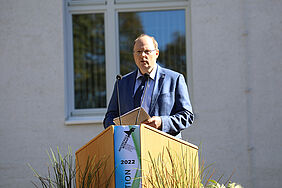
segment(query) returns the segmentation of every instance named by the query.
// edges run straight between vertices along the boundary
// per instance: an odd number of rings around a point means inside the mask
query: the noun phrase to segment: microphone
[[[120,125],[122,125],[120,110],[120,106],[119,91],[119,85],[118,84],[120,79],[121,81],[122,77],[121,75],[117,75],[116,77],[117,83],[117,97],[118,107],[118,111],[119,117]]]
[[[138,111],[138,113],[136,117],[135,125],[137,125],[138,120],[140,115],[141,108],[143,103],[143,101],[145,97],[146,92],[148,85],[149,80],[148,82],[148,80],[150,76],[149,73],[145,73],[144,75],[147,82],[145,87],[144,94],[143,94],[141,102],[140,107]]]

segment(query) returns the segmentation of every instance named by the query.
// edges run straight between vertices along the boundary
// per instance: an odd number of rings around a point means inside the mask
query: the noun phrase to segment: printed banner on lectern
[[[115,187],[132,187],[136,188],[141,187],[141,172],[140,149],[140,129],[138,125],[134,125],[130,126],[114,126],[114,133],[115,167]]]

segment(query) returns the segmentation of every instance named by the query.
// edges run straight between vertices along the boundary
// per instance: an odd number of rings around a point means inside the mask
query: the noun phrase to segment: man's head
[[[149,73],[153,70],[156,65],[156,61],[159,55],[158,44],[154,38],[150,36],[143,34],[142,33],[134,42],[134,50],[133,48],[134,54],[134,59],[137,66],[142,74]]]

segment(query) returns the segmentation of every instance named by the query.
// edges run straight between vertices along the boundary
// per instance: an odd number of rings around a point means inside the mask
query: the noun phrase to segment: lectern
[[[110,188],[118,187],[119,188],[129,187],[136,188],[143,187],[146,183],[146,187],[150,187],[148,181],[148,177],[156,166],[151,165],[153,161],[163,160],[156,164],[163,164],[169,169],[173,169],[171,159],[175,160],[176,163],[186,164],[189,168],[193,168],[193,175],[198,174],[199,172],[198,159],[198,147],[194,145],[146,125],[141,124],[142,125],[116,126],[111,126],[106,129],[97,136],[91,140],[76,152],[76,178],[77,188],[88,177],[90,177],[86,169],[89,169],[89,161],[93,160],[97,167],[95,170],[99,171],[94,184],[100,184],[103,188],[107,183]]]

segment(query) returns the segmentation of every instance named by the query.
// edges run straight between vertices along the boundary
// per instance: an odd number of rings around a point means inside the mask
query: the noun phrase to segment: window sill
[[[93,117],[87,116],[85,117],[70,117],[65,120],[65,125],[74,125],[91,124],[102,124],[103,122],[104,116],[97,116]]]

